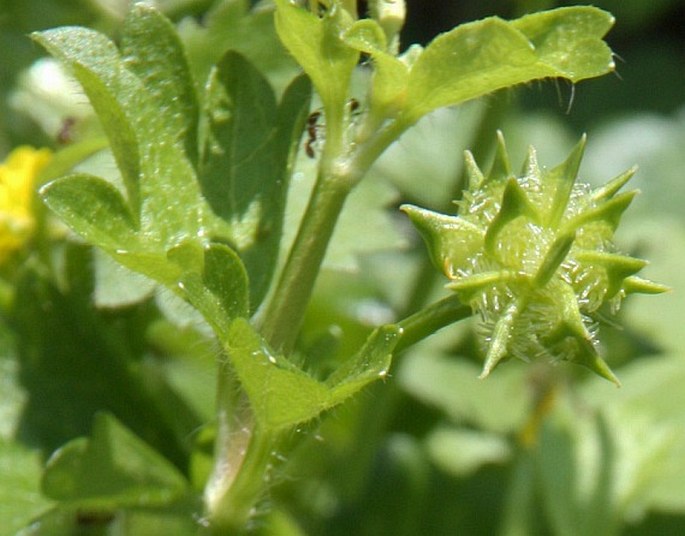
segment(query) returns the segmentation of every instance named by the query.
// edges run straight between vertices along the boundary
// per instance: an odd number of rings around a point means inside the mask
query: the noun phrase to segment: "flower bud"
[[[635,275],[648,263],[621,253],[612,240],[622,215],[637,192],[617,193],[634,173],[634,168],[595,190],[576,180],[585,144],[584,137],[563,163],[549,170],[538,166],[535,150],[531,148],[520,176],[512,173],[503,138],[500,133],[496,158],[488,174],[483,174],[468,152],[466,162],[469,184],[458,204],[458,215],[445,215],[410,205],[402,206],[424,239],[434,263],[449,279],[448,287],[479,315],[478,335],[485,353],[485,363],[481,377],[487,376],[499,363],[512,357],[528,361],[534,359],[565,360],[583,365],[618,385],[618,380],[597,351],[598,324],[601,318],[616,313],[624,297],[631,293],[660,293],[668,288]]]

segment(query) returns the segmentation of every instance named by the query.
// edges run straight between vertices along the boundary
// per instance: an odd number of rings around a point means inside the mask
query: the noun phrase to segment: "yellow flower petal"
[[[35,223],[32,203],[36,177],[51,159],[53,153],[48,149],[36,149],[26,146],[21,146],[11,152],[4,163],[0,164],[0,263],[4,262],[9,255],[23,246],[32,234]]]

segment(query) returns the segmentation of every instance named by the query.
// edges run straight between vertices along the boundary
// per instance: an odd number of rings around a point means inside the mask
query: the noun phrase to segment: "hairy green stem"
[[[254,428],[238,471],[227,492],[221,495],[213,505],[209,520],[211,533],[215,536],[226,536],[242,534],[248,529],[250,519],[256,517],[256,505],[265,494],[273,467],[272,466],[281,438],[276,434],[263,432],[258,428]]]
[[[229,365],[226,363],[219,366],[217,382],[217,415],[216,419],[215,462],[214,467],[204,491],[205,508],[212,532],[220,534],[224,527],[236,525],[246,520],[244,512],[228,503],[230,494],[232,503],[236,492],[229,493],[241,470],[245,470],[243,464],[252,436],[253,422],[244,394],[241,390],[238,381]],[[243,496],[238,502],[242,504],[248,501]]]
[[[255,514],[255,507],[268,487],[270,473],[278,459],[275,455],[283,444],[288,432],[278,433],[263,431],[250,418],[249,408],[236,382],[235,377],[226,364],[220,371],[219,383],[216,461],[214,472],[206,488],[205,499],[211,533],[215,535],[240,534]],[[471,315],[471,309],[460,302],[456,296],[450,296],[431,305],[399,322],[398,326],[402,328],[402,335],[394,351],[400,352],[444,327]]]
[[[274,432],[265,432],[253,421],[251,409],[235,375],[227,363],[220,367],[217,392],[217,432],[214,470],[205,489],[204,498],[210,533],[216,536],[243,534],[248,526],[251,518],[255,517],[255,509],[260,499],[264,496],[273,466],[276,461],[274,457],[281,442],[281,434]]]
[[[329,243],[348,195],[384,150],[406,129],[395,122],[381,129],[373,137],[353,151],[344,142],[342,124],[345,120],[333,113],[333,123],[321,158],[319,174],[275,291],[262,316],[258,321],[261,334],[275,350],[287,354],[292,351]],[[235,387],[229,371],[220,371],[217,445],[214,472],[206,489],[205,502],[213,534],[240,534],[254,512],[254,507],[264,492],[273,461],[273,454],[282,442],[283,436],[263,432],[252,423],[240,423],[230,416],[241,412],[235,398]],[[407,338],[415,341],[428,334],[428,317],[422,318],[407,319]]]
[[[394,351],[398,353],[433,334],[442,328],[471,316],[473,311],[470,306],[462,304],[456,295],[451,295],[425,308],[402,320],[397,325],[402,328],[402,335]]]
[[[283,270],[275,293],[264,316],[260,332],[275,350],[288,353],[294,345],[300,325],[304,316],[318,272],[337,221],[350,189],[348,184],[331,177],[318,179],[314,188],[298,232]]]

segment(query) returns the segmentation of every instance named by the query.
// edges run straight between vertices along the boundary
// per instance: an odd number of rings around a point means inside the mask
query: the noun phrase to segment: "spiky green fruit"
[[[636,276],[647,262],[620,253],[614,244],[613,237],[622,215],[637,192],[618,193],[635,172],[633,168],[596,190],[576,180],[585,145],[584,136],[565,161],[551,170],[538,166],[535,150],[531,148],[520,176],[512,173],[503,138],[500,133],[496,157],[489,173],[483,174],[468,152],[465,159],[470,183],[458,204],[458,216],[446,215],[410,205],[402,206],[425,240],[434,263],[451,280],[446,286],[456,292],[463,303],[469,304],[480,317],[478,333],[486,354],[482,377],[486,376],[503,360],[514,357],[527,361],[540,358],[569,361],[583,365],[618,385],[619,381],[599,354],[597,336],[600,318],[617,311],[623,298],[630,293],[660,293],[668,288]]]

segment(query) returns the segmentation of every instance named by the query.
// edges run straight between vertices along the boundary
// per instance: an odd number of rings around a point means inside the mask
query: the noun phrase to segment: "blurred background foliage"
[[[613,12],[618,22],[607,39],[617,56],[617,74],[571,86],[551,81],[509,91],[455,110],[443,110],[424,119],[387,152],[352,198],[338,228],[299,343],[299,351],[324,375],[355,349],[374,326],[402,316],[440,296],[442,283],[429,266],[421,243],[394,209],[405,200],[440,210],[458,195],[463,150],[471,147],[485,166],[497,127],[504,131],[511,153],[522,159],[528,143],[536,147],[542,163],[551,166],[562,160],[581,133],[587,132],[590,140],[580,176],[590,182],[602,183],[636,163],[641,167],[632,184],[643,191],[627,214],[618,239],[622,248],[652,261],[645,275],[676,289],[666,296],[629,299],[620,315],[623,328],[603,326],[604,353],[624,385],[621,389],[570,366],[507,364],[486,381],[477,380],[480,357],[468,324],[450,328],[397,358],[389,378],[322,420],[302,442],[275,487],[257,530],[265,534],[360,535],[685,534],[685,332],[681,327],[685,305],[685,179],[685,1],[596,0],[593,4]],[[216,350],[197,316],[184,304],[69,237],[58,225],[49,221],[49,233],[2,270],[2,329],[0,333],[0,528],[0,534],[12,534],[52,506],[39,492],[39,473],[48,454],[68,440],[89,433],[94,413],[106,410],[158,450],[201,487],[209,453],[203,425],[212,419]],[[22,143],[59,150],[101,134],[84,98],[26,34],[61,25],[86,25],[115,37],[129,2],[122,0],[0,0],[0,158]],[[157,0],[156,5],[177,23],[200,87],[211,65],[227,47],[246,54],[281,89],[297,69],[279,46],[264,2],[250,15],[247,3],[236,0]],[[409,0],[403,43],[424,42],[459,23],[495,14],[508,18],[567,3],[539,0],[462,2]],[[113,529],[109,519],[81,526],[79,534],[151,533],[149,527],[168,527],[167,534],[187,534],[188,520],[130,511]],[[311,185],[312,160],[302,157],[289,199],[290,237]],[[80,165],[100,175],[116,174],[106,150]]]

